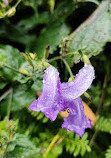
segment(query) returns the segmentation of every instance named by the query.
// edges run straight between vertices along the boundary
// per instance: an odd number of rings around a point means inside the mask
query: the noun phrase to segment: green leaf
[[[19,70],[19,69],[23,63],[24,62],[25,62],[24,58],[22,57],[18,49],[11,47],[13,46],[5,45],[0,45],[0,55],[4,55],[5,56],[5,60],[4,58],[5,62],[3,64],[5,64],[11,67],[12,68]],[[0,69],[1,76],[6,77],[4,78],[8,78],[8,80],[16,80],[16,79],[21,77],[19,73],[13,71],[4,67],[2,68],[4,69]],[[0,60],[0,64],[2,64],[2,60],[1,62]]]
[[[16,111],[21,109],[25,107],[29,107],[29,106],[34,99],[36,98],[36,94],[34,90],[31,89],[31,85],[25,84],[20,85],[19,83],[19,85],[15,85],[13,88],[13,93],[12,100],[11,111]],[[6,100],[1,102],[1,107],[3,111],[5,109],[6,110],[8,102],[8,96]]]
[[[38,38],[35,42],[35,47],[33,44],[34,50],[35,51],[36,51],[38,56],[42,58],[44,53],[44,51],[48,44],[49,46],[50,44],[50,48],[49,53],[52,53],[50,54],[54,53],[54,52],[59,44],[61,43],[63,38],[69,33],[70,29],[67,25],[63,23],[64,24],[60,23],[52,23],[51,25],[44,29],[40,32],[40,36]]]
[[[12,141],[9,145],[8,147],[8,151],[6,157],[6,158],[10,157],[23,158],[24,158],[28,156],[32,153],[35,152],[37,152],[41,149],[36,148],[36,147],[29,139],[26,135],[20,134],[15,134],[15,135]]]
[[[25,59],[21,54],[19,50],[8,45],[0,45],[0,56],[4,55],[5,59],[4,59],[0,61],[0,65],[2,65],[0,69],[0,77],[5,78],[5,80],[12,81],[17,81],[23,84],[24,82],[25,84],[28,80],[32,81],[32,80],[34,81],[33,88],[35,90],[42,89],[42,85],[43,73],[38,70],[37,66],[37,62],[33,61],[34,60],[29,57],[30,59],[30,61]],[[35,70],[32,70],[32,64],[34,68],[33,69]],[[24,53],[27,57],[28,55]],[[32,72],[32,71],[34,71],[33,75]]]
[[[108,146],[110,147],[106,150],[105,157],[106,158],[111,158],[111,146]]]
[[[40,120],[44,123],[48,122],[49,120],[49,118],[47,117],[45,117],[44,113],[41,112],[37,112],[29,110],[30,114],[35,118],[37,119],[35,120]]]
[[[64,22],[67,17],[71,14],[79,7],[81,3],[78,3],[77,0],[69,1],[70,0],[66,0],[64,1],[59,2],[61,3],[57,3],[57,7],[55,8],[54,12],[51,17],[50,20],[51,21],[56,21],[57,23],[57,20],[63,22]]]
[[[89,140],[87,140],[88,134],[86,133],[84,134],[82,138],[81,138],[77,135],[76,134],[74,138],[74,133],[72,132],[71,131],[67,138],[65,138],[65,141],[66,151],[69,152],[74,155],[74,157],[78,156],[80,153],[82,157],[86,152],[86,151],[88,152],[92,151],[91,150],[88,144]]]
[[[63,148],[63,147],[60,143],[60,145],[58,145],[53,148],[52,149],[48,154],[46,157],[47,158],[53,158],[51,157],[56,158],[61,154],[62,154]]]
[[[0,90],[4,88],[7,84],[7,82],[5,81],[0,81]]]
[[[32,87],[33,90],[37,91],[38,90],[42,90],[43,84],[42,80],[40,80],[36,79],[33,84]]]
[[[25,85],[20,86],[22,85],[15,86],[13,91],[12,106],[11,107],[12,111],[15,111],[20,109],[26,106],[28,107],[32,101],[36,98],[36,94],[35,91],[32,90],[30,86],[27,86],[27,84],[23,84]]]
[[[27,48],[31,47],[30,46],[30,43],[34,41],[36,38],[35,34],[29,34],[27,33],[26,35],[26,31],[25,31],[16,25],[11,24],[13,25],[5,24],[1,24],[0,35],[1,37],[6,39],[11,40],[11,41],[20,43],[28,47]],[[11,35],[10,33],[11,31]]]
[[[24,0],[23,3],[27,6],[33,7],[31,8],[36,12],[38,11],[36,10],[38,6],[42,4],[43,0]]]
[[[107,118],[100,116],[99,118],[98,116],[97,124],[96,122],[95,129],[103,132],[107,132],[107,133],[111,134],[111,118]]]
[[[93,151],[89,153],[87,153],[81,158],[101,158]]]
[[[108,41],[111,41],[111,12],[109,9],[109,1],[105,1],[101,3],[101,4],[93,14],[82,24],[68,37],[70,41],[69,40],[68,47],[68,51],[69,53],[73,53],[78,50],[81,50],[83,54],[84,53],[89,57],[93,56],[91,55],[96,55],[100,53],[103,49],[105,45]],[[68,63],[71,65],[76,61],[79,59],[80,59],[80,55],[71,55],[71,56],[67,58]]]
[[[46,12],[43,12],[37,15],[37,14],[32,15],[32,16],[27,18],[20,21],[17,25],[18,28],[22,28],[20,29],[23,30],[25,32],[26,32],[33,29],[34,28],[39,24],[46,24],[48,22],[49,16],[48,12],[44,11]]]
[[[79,156],[79,154],[81,147],[80,145],[77,145],[76,149],[75,149],[73,154],[75,158],[78,154]],[[84,153],[85,153],[85,152],[84,151]]]

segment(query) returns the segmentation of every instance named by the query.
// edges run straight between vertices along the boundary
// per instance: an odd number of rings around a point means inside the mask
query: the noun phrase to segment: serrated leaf
[[[85,133],[82,137],[82,140],[86,140],[88,136],[88,133],[86,131]]]
[[[48,122],[49,118],[48,117],[44,117],[42,122],[44,123]]]
[[[106,118],[101,116],[97,118],[97,122],[95,126],[95,129],[103,132],[107,132],[107,133],[111,134],[111,125],[110,127],[111,123],[111,118]]]
[[[76,157],[79,153],[81,149],[81,145],[80,147],[79,143],[74,151],[74,154],[72,154]]]
[[[8,151],[6,157],[6,158],[11,157],[21,158],[25,158],[25,157],[30,155],[32,152],[36,152],[40,150],[37,148],[36,147],[29,139],[26,135],[20,134],[15,134],[15,135],[12,142],[10,143],[8,147]]]
[[[84,146],[82,146],[81,150],[80,154],[81,152],[81,156],[83,156],[84,155],[86,151],[86,147]]]
[[[108,41],[111,41],[111,10],[109,10],[109,1],[105,1],[101,3],[101,4],[93,14],[82,24],[68,37],[70,41],[68,42],[69,48],[68,46],[68,51],[69,53],[73,53],[78,50],[80,50],[84,53],[89,57],[93,56],[91,55],[96,55],[102,52],[103,48]],[[67,60],[70,65],[71,65],[76,61],[79,59],[80,59],[80,55],[75,55],[77,56],[71,55],[73,56],[67,57]]]
[[[42,119],[44,117],[44,113],[40,112],[38,116],[37,117],[38,120]]]
[[[88,134],[86,133],[84,134],[82,138],[81,138],[77,135],[76,134],[74,139],[74,137],[72,139],[72,136],[70,138],[70,133],[72,135],[72,133],[74,134],[73,135],[75,134],[73,133],[74,132],[70,132],[68,136],[68,138],[64,138],[66,142],[65,145],[66,143],[66,151],[71,153],[72,154],[73,152],[74,157],[78,156],[80,153],[82,157],[86,152],[86,151],[90,152],[91,150],[91,149],[88,144],[89,140],[87,140]]]

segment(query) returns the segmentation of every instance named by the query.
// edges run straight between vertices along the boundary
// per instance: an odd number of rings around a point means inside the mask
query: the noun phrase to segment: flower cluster
[[[62,127],[75,132],[76,133],[80,136],[81,136],[84,134],[85,130],[85,128],[91,128],[91,121],[85,114],[83,105],[82,101],[80,97],[90,86],[94,78],[94,70],[92,66],[90,65],[85,65],[79,72],[76,76],[75,80],[70,82],[66,82],[62,83],[60,82],[59,73],[53,66],[49,66],[45,71],[43,82],[43,91],[41,95],[38,99],[33,101],[29,108],[30,109],[34,111],[42,111],[45,115],[47,117],[51,120],[54,121],[56,118],[59,112],[63,111],[68,108],[69,108],[69,116],[65,118],[64,119],[64,123],[63,121]]]

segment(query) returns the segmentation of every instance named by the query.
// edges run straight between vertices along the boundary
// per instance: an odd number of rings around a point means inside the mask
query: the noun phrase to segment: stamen
[[[68,107],[67,109],[67,113],[70,113],[70,111]]]

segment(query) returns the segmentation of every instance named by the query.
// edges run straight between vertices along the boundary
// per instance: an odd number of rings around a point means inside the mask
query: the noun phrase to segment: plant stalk
[[[46,157],[47,155],[50,151],[56,142],[59,138],[60,137],[59,134],[56,134],[54,138],[53,137],[52,141],[48,147],[43,155],[43,157]]]
[[[62,59],[69,73],[71,78],[74,80],[74,76],[72,72],[70,67],[65,59]]]

